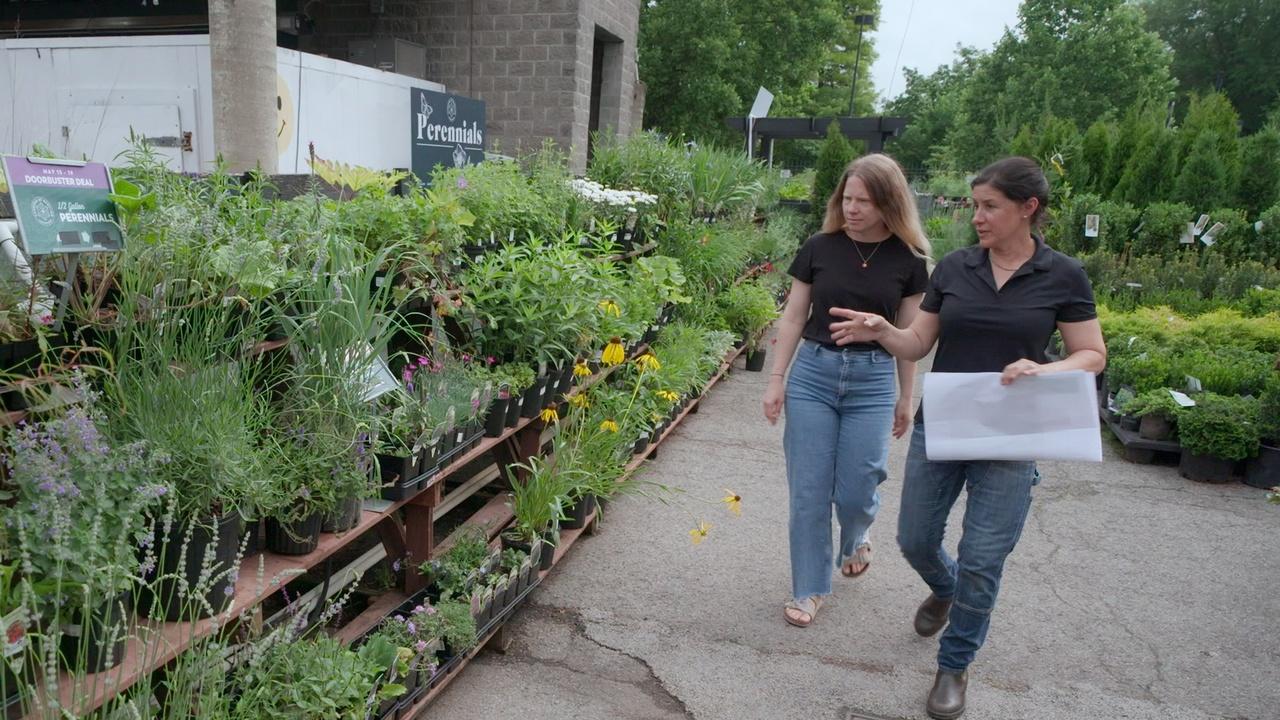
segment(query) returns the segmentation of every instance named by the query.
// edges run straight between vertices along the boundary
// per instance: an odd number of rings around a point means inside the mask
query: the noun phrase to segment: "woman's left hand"
[[[1013,383],[1016,379],[1020,377],[1037,375],[1042,373],[1045,366],[1028,359],[1020,359],[1006,366],[1002,371],[1001,384],[1006,385]]]
[[[911,396],[900,396],[895,405],[892,432],[893,438],[899,438],[903,437],[911,426],[912,422],[912,416],[913,404]]]

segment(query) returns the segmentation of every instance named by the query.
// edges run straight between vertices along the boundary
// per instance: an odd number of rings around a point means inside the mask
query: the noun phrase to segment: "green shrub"
[[[1248,317],[1258,317],[1274,313],[1280,313],[1280,290],[1262,287],[1249,287],[1244,296],[1237,304],[1238,308]]]
[[[1269,258],[1280,258],[1280,203],[1262,212],[1260,217],[1261,227],[1258,233],[1257,242],[1263,253]]]
[[[1229,397],[1208,393],[1196,395],[1196,406],[1180,410],[1177,420],[1181,442],[1185,450],[1200,455],[1206,455],[1236,461],[1255,455],[1260,441],[1258,420],[1259,404],[1257,398]]]
[[[1237,195],[1236,204],[1245,210],[1250,218],[1255,218],[1280,200],[1280,127],[1269,125],[1241,141],[1242,169]],[[1271,257],[1280,257],[1279,253]]]
[[[812,210],[811,222],[815,229],[822,225],[825,215],[828,201],[842,177],[846,167],[855,158],[855,150],[840,130],[838,123],[833,121],[828,127],[825,139],[818,156],[811,198]]]
[[[1259,399],[1259,434],[1262,440],[1273,446],[1280,445],[1280,373],[1273,372],[1269,375],[1264,389]]]
[[[750,350],[755,350],[766,329],[778,315],[775,301],[771,292],[760,284],[753,282],[745,282],[734,286],[719,295],[717,301],[723,318],[730,329],[744,338]]]
[[[1234,196],[1233,188],[1228,186],[1228,170],[1223,160],[1217,152],[1220,141],[1219,133],[1212,131],[1204,131],[1196,137],[1178,177],[1173,197],[1177,201],[1201,208],[1215,207],[1230,201]]]
[[[1140,416],[1151,414],[1158,414],[1171,421],[1175,421],[1181,407],[1173,398],[1168,387],[1148,390],[1135,396],[1118,409],[1125,415]]]
[[[1154,203],[1147,206],[1142,214],[1140,227],[1135,235],[1132,247],[1134,255],[1170,255],[1181,247],[1179,241],[1185,231],[1187,222],[1195,220],[1194,210],[1189,206],[1181,203]]]
[[[1167,354],[1163,352],[1151,351],[1137,354],[1110,358],[1107,370],[1108,380],[1116,387],[1129,386],[1138,394],[1175,385],[1182,386],[1182,378],[1178,376]]]
[[[1187,350],[1179,353],[1174,365],[1176,374],[1199,379],[1204,390],[1224,395],[1260,395],[1270,374],[1274,358],[1273,354],[1208,341],[1204,346]]]
[[[1242,210],[1227,208],[1219,208],[1209,212],[1211,227],[1219,223],[1224,226],[1215,236],[1213,246],[1208,250],[1221,254],[1229,265],[1250,260],[1267,260],[1256,242],[1256,233]]]
[[[1045,230],[1045,239],[1047,244],[1063,253],[1074,256],[1097,249],[1099,245],[1099,238],[1089,238],[1084,235],[1086,215],[1097,213],[1102,201],[1098,196],[1086,193],[1072,197],[1051,210],[1051,221]]]
[[[1140,211],[1132,205],[1123,202],[1107,201],[1098,205],[1096,211],[1100,216],[1100,235],[1098,239],[1099,246],[1113,253],[1122,253],[1129,245],[1133,230],[1137,223]]]

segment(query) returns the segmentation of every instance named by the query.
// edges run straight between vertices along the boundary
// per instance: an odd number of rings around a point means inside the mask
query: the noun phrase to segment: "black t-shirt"
[[[797,254],[788,271],[792,277],[810,285],[812,310],[803,332],[803,338],[833,346],[829,325],[836,320],[828,314],[832,306],[879,314],[894,323],[902,298],[926,292],[928,273],[925,259],[916,256],[902,240],[894,235],[879,243],[866,243],[854,241],[842,231],[831,233],[819,233],[809,238]],[[845,347],[861,350],[879,349],[879,343],[854,343]]]
[[[1025,358],[1040,363],[1047,361],[1044,351],[1058,322],[1071,323],[1097,318],[1091,285],[1080,262],[1048,247],[1037,237],[1034,255],[1011,276],[1001,289],[997,292],[987,250],[976,246],[960,249],[944,257],[934,269],[920,310],[939,315],[939,339],[932,370],[936,372],[1000,372],[1010,363]]]

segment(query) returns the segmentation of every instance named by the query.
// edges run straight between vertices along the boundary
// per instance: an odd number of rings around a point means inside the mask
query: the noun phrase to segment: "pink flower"
[[[39,317],[39,321],[42,325],[49,326],[53,324],[54,320],[53,315],[46,313]]]
[[[426,356],[420,356],[417,361],[417,365],[421,367],[427,366],[430,362]]]
[[[459,176],[456,184],[459,189],[466,189],[468,186],[468,182],[464,176]]]
[[[407,367],[402,371],[402,381],[406,383],[406,384],[411,383],[413,376],[413,372],[411,368]]]
[[[487,356],[486,361],[487,364],[491,366],[495,364],[497,359],[493,356]]]

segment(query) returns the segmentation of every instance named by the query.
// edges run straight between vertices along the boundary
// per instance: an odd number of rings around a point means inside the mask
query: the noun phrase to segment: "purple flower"
[[[417,628],[415,624],[412,620],[408,620],[406,624],[406,628],[408,632],[412,635],[417,635]]]
[[[301,499],[307,500],[311,498],[311,491],[305,486],[300,489],[298,494]]]
[[[393,572],[398,572],[401,570],[402,564],[400,560],[395,560],[392,566]]]
[[[456,182],[458,189],[466,189],[469,184],[465,177],[460,175]]]
[[[427,650],[428,644],[425,640],[419,640],[415,645],[415,649],[418,654],[422,654]]]
[[[230,597],[235,594],[235,588],[234,584],[228,584],[224,587],[223,592],[225,596]]]
[[[420,356],[417,361],[417,365],[420,367],[424,367],[430,364],[430,360],[424,356]]]

